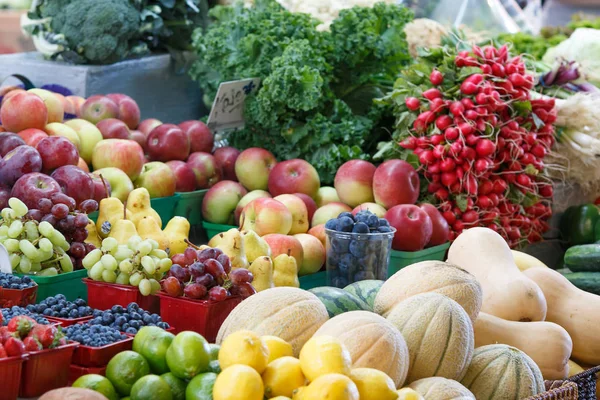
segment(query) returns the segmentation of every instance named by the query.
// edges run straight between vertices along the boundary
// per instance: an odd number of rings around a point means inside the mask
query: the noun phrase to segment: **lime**
[[[72,387],[84,388],[96,391],[96,392],[100,393],[110,400],[119,400],[119,396],[116,391],[112,383],[105,377],[100,375],[94,374],[89,374],[80,377],[73,383]]]
[[[174,338],[166,353],[166,362],[171,372],[177,377],[181,379],[190,379],[199,374],[208,370],[209,362],[209,354],[210,350],[207,341],[200,334],[190,331],[183,331]]]
[[[220,364],[218,360],[212,360],[214,361],[210,361],[208,371],[211,372],[219,374],[221,371]]]
[[[133,351],[137,352],[143,356],[149,363],[151,371],[156,374],[162,374],[170,371],[166,362],[166,354],[167,350],[175,336],[169,332],[167,332],[160,328],[151,326],[141,328],[134,338],[133,347]]]
[[[217,374],[208,372],[196,376],[189,382],[185,392],[186,400],[213,400],[213,387],[217,377]]]
[[[131,400],[173,400],[173,398],[169,384],[159,376],[155,375],[146,375],[138,380],[131,388]]]
[[[214,344],[209,344],[210,354],[210,360],[218,360],[218,356],[220,348],[220,345]]]
[[[106,368],[106,376],[122,396],[129,396],[132,387],[135,382],[142,377],[150,373],[149,365],[146,359],[138,353],[131,351],[124,351],[114,356],[109,362]]]
[[[162,375],[160,377],[167,382],[168,385],[170,386],[173,400],[185,400],[185,393],[187,384],[182,380],[176,377],[170,372]]]

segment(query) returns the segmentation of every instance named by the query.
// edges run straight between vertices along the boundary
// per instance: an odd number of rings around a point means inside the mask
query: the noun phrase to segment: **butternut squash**
[[[537,283],[543,292],[547,300],[548,306],[547,320],[556,323],[564,328],[570,334],[573,344],[572,358],[585,364],[600,365],[600,325],[598,321],[600,314],[600,296],[580,290],[559,273],[548,268],[531,268],[522,273]]]
[[[546,315],[547,307],[546,301],[542,292],[536,283],[522,274],[516,265],[510,249],[505,240],[497,233],[491,229],[478,227],[463,231],[450,246],[448,254],[448,262],[458,266],[473,274],[482,287],[483,298],[481,311],[507,320],[527,322],[532,321],[543,321]]]
[[[482,291],[481,286],[477,281],[474,276],[463,269],[449,263],[438,261],[422,261],[408,266],[395,273],[383,284],[375,299],[374,311],[386,317],[396,304],[414,295],[427,292],[436,292],[453,299],[463,307],[474,323],[480,310],[482,302]]]
[[[564,328],[552,322],[521,322],[509,321],[481,312],[474,325],[475,337],[475,348],[487,345],[500,343],[515,347],[527,354],[539,367],[545,380],[557,380],[567,378],[569,371],[568,361],[571,354],[573,345],[570,336]]]
[[[568,364],[569,366],[569,371],[568,376],[571,377],[585,371],[585,369],[583,368],[573,360],[569,360]]]

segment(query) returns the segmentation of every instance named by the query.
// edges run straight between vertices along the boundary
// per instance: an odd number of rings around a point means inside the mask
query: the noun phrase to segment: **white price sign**
[[[11,274],[12,274],[12,269],[9,258],[8,253],[5,247],[1,244],[0,245],[0,272]]]
[[[207,124],[214,134],[222,133],[226,131],[235,130],[243,128],[245,124],[244,117],[244,106],[246,97],[256,91],[260,83],[260,78],[252,78],[235,81],[225,82],[221,83],[216,96],[208,119]]]

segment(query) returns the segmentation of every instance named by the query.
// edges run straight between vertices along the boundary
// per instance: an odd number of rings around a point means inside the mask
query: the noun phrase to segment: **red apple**
[[[402,160],[394,159],[382,163],[376,170],[373,179],[373,190],[375,202],[381,205],[388,210],[393,207],[400,204],[413,204],[417,201],[420,191],[420,183],[418,174],[412,166],[407,162]]]
[[[95,124],[102,120],[112,118],[117,118],[119,114],[119,107],[114,101],[105,96],[99,95],[94,95],[87,99],[81,107],[79,117]]]
[[[385,218],[396,230],[392,244],[394,250],[414,252],[422,250],[430,240],[433,232],[433,225],[431,219],[427,213],[416,205],[408,204],[402,204],[393,207],[386,212]]]
[[[94,192],[93,199],[99,203],[103,199],[111,196],[111,186],[107,179],[93,174],[90,174],[94,187]]]
[[[11,188],[8,186],[4,184],[0,183],[0,210],[4,208],[8,207],[8,200],[10,199],[11,195]]]
[[[17,86],[8,86],[0,88],[0,96],[2,96],[2,100],[0,103],[0,107],[4,105],[11,97],[19,93],[23,93],[27,92],[21,87]]]
[[[18,135],[13,133],[7,132],[2,132],[0,135],[0,157],[4,157],[8,152],[19,146],[26,145],[26,142]]]
[[[263,238],[268,244],[271,250],[271,257],[273,259],[282,254],[288,254],[295,258],[297,263],[298,268],[301,268],[304,258],[304,253],[302,245],[296,237],[283,234],[273,233],[275,234],[269,234],[263,237]]]
[[[129,129],[136,129],[140,122],[140,110],[138,104],[130,97],[126,95],[122,94],[108,94],[105,96],[112,100],[118,105],[119,111],[118,118],[122,121],[127,125]]]
[[[194,172],[190,166],[186,162],[177,160],[173,160],[166,163],[171,169],[175,175],[176,179],[176,192],[190,192],[196,190],[196,176]]]
[[[308,234],[313,236],[320,240],[320,241],[325,248],[326,244],[326,241],[325,224],[318,224],[320,225],[313,226],[308,232]]]
[[[324,246],[320,239],[310,234],[301,233],[293,236],[299,240],[303,248],[303,262],[298,271],[299,276],[315,273],[319,271],[325,263],[326,257],[325,244]]]
[[[161,121],[157,119],[147,119],[145,120],[144,120],[138,125],[137,130],[138,130],[144,134],[146,138],[147,138],[152,130],[163,123]]]
[[[64,118],[64,106],[63,101],[56,96],[56,94],[50,91],[42,89],[35,88],[27,91],[40,97],[44,102],[46,106],[47,112],[47,117],[48,123],[62,123]]]
[[[372,163],[362,160],[351,160],[341,165],[335,176],[334,182],[334,186],[341,201],[351,207],[355,207],[360,204],[374,201],[373,192],[373,178],[376,168]]]
[[[48,111],[43,99],[35,94],[26,92],[18,92],[3,103],[0,109],[0,119],[4,127],[7,131],[16,132],[31,128],[43,129],[48,124]]]
[[[76,166],[71,165],[67,165],[56,169],[50,176],[58,183],[65,194],[71,197],[79,204],[85,200],[92,199],[94,196],[94,184],[88,173]]]
[[[237,149],[233,147],[228,146],[217,148],[213,154],[215,158],[217,166],[221,169],[222,173],[223,179],[227,180],[238,181],[235,171],[235,164],[237,159],[241,152]]]
[[[79,160],[79,155],[76,146],[66,138],[61,136],[53,136],[42,139],[37,145],[36,148],[40,155],[43,163],[42,170],[46,173],[50,173],[55,169],[65,165],[77,165]]]
[[[116,139],[106,139],[99,142],[94,148],[92,156],[92,164],[94,170],[111,167],[119,168],[127,174],[132,181],[136,179],[140,175],[145,161],[143,149],[138,143],[132,140]]]
[[[268,186],[269,176],[272,169],[276,165],[277,161],[272,153],[262,148],[250,148],[241,152],[235,162],[234,168],[236,177],[241,184],[250,191],[255,190],[266,190]]]
[[[177,125],[169,124],[162,124],[152,130],[147,139],[147,148],[149,156],[155,161],[186,160],[190,152],[190,143],[188,137]]]
[[[130,139],[130,132],[128,127],[123,121],[114,118],[110,118],[99,121],[96,126],[100,131],[104,139]]]
[[[134,130],[130,132],[130,139],[136,141],[141,146],[145,153],[146,149],[146,145],[147,141],[146,137],[142,132],[137,130]]]
[[[11,197],[17,197],[26,204],[28,208],[33,209],[38,207],[39,200],[42,198],[50,198],[52,194],[61,192],[60,185],[52,178],[46,174],[34,172],[25,175],[18,179],[13,186],[11,194]]]
[[[246,194],[241,198],[236,207],[234,213],[234,219],[236,224],[239,224],[241,214],[245,206],[255,199],[260,198],[273,198],[268,192],[261,190],[254,190],[256,191],[251,191]]]
[[[167,197],[172,196],[175,194],[177,184],[175,175],[169,166],[161,162],[151,162],[144,165],[141,174],[134,182],[135,188],[143,187],[147,189],[151,198]]]
[[[340,213],[345,212],[350,212],[353,210],[344,203],[334,202],[333,203],[329,203],[321,207],[316,210],[311,221],[311,226],[317,226],[315,225],[325,224],[329,219],[337,218]]]
[[[68,107],[65,109],[74,110],[73,115],[78,116],[80,115],[81,106],[85,103],[86,99],[82,97],[78,96],[67,96],[66,99],[71,105],[73,107]]]
[[[90,172],[89,167],[85,161],[80,156],[79,159],[77,166],[81,169],[87,173],[89,173]]]
[[[367,210],[370,211],[378,217],[382,219],[387,211],[384,207],[383,207],[376,203],[364,203],[352,209],[352,214],[355,215],[359,212],[363,210]]]
[[[269,191],[273,196],[277,196],[281,194],[292,193],[304,193],[314,198],[319,190],[320,182],[318,174],[315,168],[305,160],[299,159],[294,159],[277,163],[269,175],[268,182],[268,187]]]
[[[186,121],[179,124],[180,129],[187,135],[190,143],[190,152],[204,152],[211,153],[214,145],[214,137],[207,125],[200,121],[193,120],[191,121]]]
[[[36,149],[30,146],[23,145],[13,149],[5,155],[3,159],[0,160],[0,182],[9,186],[12,186],[18,179],[27,174],[41,171],[42,167],[42,159]]]
[[[295,195],[301,199],[305,204],[307,208],[308,214],[308,221],[312,221],[313,216],[318,207],[315,201],[315,200],[306,194],[302,193],[294,193],[294,196]]]
[[[36,147],[39,141],[49,136],[45,131],[39,129],[31,128],[32,129],[27,129],[20,132],[18,134],[25,142],[28,146]]]
[[[449,241],[450,233],[450,229],[449,224],[437,208],[431,204],[425,203],[418,206],[428,214],[432,222],[432,234],[430,239],[426,247],[430,247],[440,245],[445,243]]]
[[[247,204],[242,211],[239,222],[240,230],[253,230],[260,236],[276,233],[287,235],[292,227],[293,221],[292,214],[284,204],[271,198],[258,198]]]
[[[245,196],[247,192],[245,188],[237,182],[231,181],[221,181],[214,185],[206,194],[203,200],[202,207],[202,214],[205,221],[212,223],[234,225],[234,211],[241,198]]]
[[[205,189],[213,186],[221,180],[221,171],[217,166],[215,158],[209,153],[198,152],[190,154],[187,163],[195,174],[196,178],[196,185],[197,189]]]
[[[284,204],[292,215],[292,226],[287,234],[291,235],[306,233],[309,229],[310,221],[308,217],[308,210],[303,200],[292,194],[285,194],[274,197],[274,199]]]

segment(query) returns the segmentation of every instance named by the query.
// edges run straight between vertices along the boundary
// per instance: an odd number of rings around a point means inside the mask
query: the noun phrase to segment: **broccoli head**
[[[123,59],[130,55],[131,41],[139,38],[140,20],[140,13],[129,1],[117,0],[77,0],[69,3],[62,11],[64,15],[64,22],[58,30],[64,35],[71,48],[91,63],[100,64],[114,63]]]

